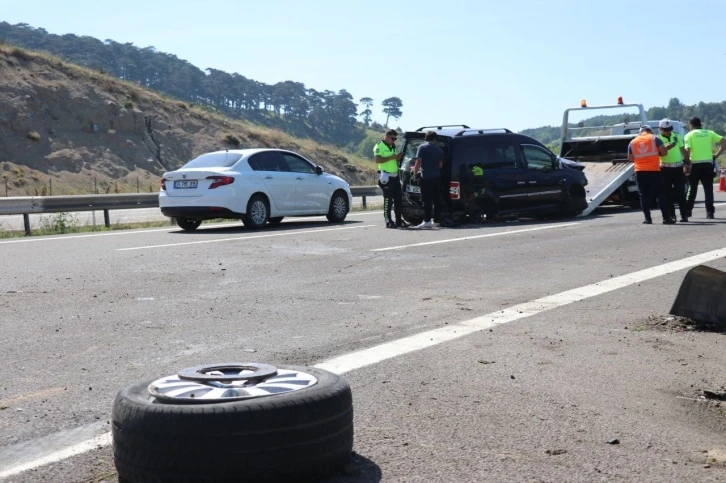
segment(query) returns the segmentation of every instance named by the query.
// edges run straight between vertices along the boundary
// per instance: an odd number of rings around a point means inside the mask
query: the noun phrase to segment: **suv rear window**
[[[418,148],[418,147],[426,141],[422,138],[408,138],[406,142],[404,156],[400,168],[406,171],[414,165]],[[439,137],[434,143],[444,151],[444,158],[446,161],[447,155],[447,141]]]
[[[182,167],[183,169],[188,168],[202,168],[225,167],[231,167],[242,158],[242,154],[236,153],[222,152],[224,153],[212,153],[204,154],[190,161]]]

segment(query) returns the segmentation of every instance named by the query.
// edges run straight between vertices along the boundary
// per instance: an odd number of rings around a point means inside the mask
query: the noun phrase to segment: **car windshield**
[[[183,166],[182,169],[191,168],[203,168],[226,167],[231,167],[244,156],[238,153],[220,152],[204,154],[192,160]]]

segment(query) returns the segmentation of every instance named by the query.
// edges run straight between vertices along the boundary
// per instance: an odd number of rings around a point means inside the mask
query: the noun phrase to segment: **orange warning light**
[[[587,104],[585,99],[584,99],[582,100],[581,101],[580,106],[583,108],[587,107]]]

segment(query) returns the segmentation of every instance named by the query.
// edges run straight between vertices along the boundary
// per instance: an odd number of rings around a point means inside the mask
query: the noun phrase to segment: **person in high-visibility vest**
[[[674,221],[676,217],[673,203],[677,201],[681,217],[680,222],[688,222],[689,211],[686,196],[686,174],[690,168],[690,164],[688,153],[685,149],[684,141],[682,137],[673,132],[673,126],[670,119],[666,118],[659,121],[659,133],[658,137],[663,143],[667,151],[667,155],[660,158],[660,166],[668,196],[671,189],[675,190],[675,199],[668,198],[668,210],[671,217]]]
[[[407,227],[408,225],[402,220],[401,213],[402,196],[401,185],[398,173],[398,161],[403,158],[403,153],[396,154],[395,140],[396,141],[399,133],[395,130],[391,129],[385,133],[384,139],[375,145],[373,151],[375,161],[378,167],[379,179],[378,183],[383,193],[384,199],[383,213],[387,228]],[[392,207],[395,215],[395,223],[391,217],[391,209]]]
[[[645,125],[640,128],[639,135],[630,142],[628,149],[628,158],[634,165],[636,180],[640,195],[642,210],[645,216],[644,224],[652,224],[650,209],[653,194],[656,195],[663,218],[663,224],[674,224],[675,220],[671,218],[668,208],[664,182],[660,167],[660,157],[667,156],[667,151],[662,141],[652,133],[652,127]]]
[[[715,175],[715,161],[726,149],[726,139],[713,131],[703,129],[700,117],[692,117],[689,122],[691,129],[685,137],[685,148],[689,154],[692,165],[689,181],[688,200],[689,216],[691,216],[697,193],[699,182],[703,185],[707,218],[714,219],[715,213],[713,187],[713,179]],[[718,144],[717,152],[713,153],[713,144]]]

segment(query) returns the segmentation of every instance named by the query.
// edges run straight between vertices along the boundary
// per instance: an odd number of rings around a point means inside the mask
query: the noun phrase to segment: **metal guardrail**
[[[29,236],[31,235],[29,214],[90,211],[103,211],[105,227],[110,227],[110,220],[109,211],[119,209],[153,208],[158,206],[158,193],[149,193],[58,196],[5,197],[0,199],[0,215],[23,215],[24,220],[25,234]],[[381,196],[382,192],[378,186],[359,186],[350,188],[353,197],[362,197],[362,206],[366,208],[366,197],[371,196]]]

